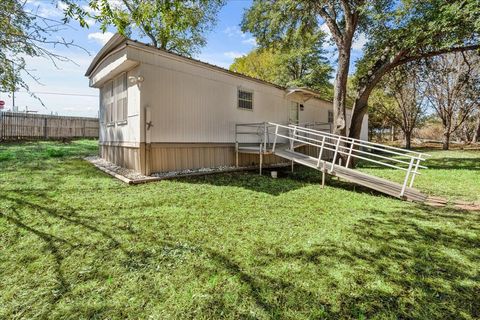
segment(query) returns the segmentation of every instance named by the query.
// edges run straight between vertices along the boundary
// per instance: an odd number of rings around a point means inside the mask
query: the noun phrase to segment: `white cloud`
[[[253,46],[257,46],[257,43],[255,38],[253,37],[243,40],[242,41],[243,44],[247,44]]]
[[[111,32],[104,32],[106,33],[99,32],[96,32],[88,34],[88,39],[93,40],[102,45],[105,45],[108,41],[114,34]]]
[[[26,10],[27,12],[31,12],[41,17],[51,19],[58,19],[63,17],[63,11],[58,8],[54,5],[44,1],[34,0],[30,0],[25,3],[27,3]]]
[[[230,58],[233,59],[241,57],[245,55],[245,53],[243,53],[235,51],[227,51],[229,52],[224,52],[224,54],[225,56]]]
[[[365,34],[361,33],[353,42],[352,45],[352,49],[355,50],[362,50],[367,41]]]
[[[85,21],[88,26],[88,27],[92,27],[96,23],[94,19],[86,18]]]
[[[68,4],[65,3],[61,1],[57,2],[57,5],[58,9],[62,10],[62,11],[68,8]]]
[[[224,31],[225,35],[226,33],[228,37],[234,37],[238,36],[242,38],[246,38],[247,36],[246,34],[242,32],[240,28],[237,26],[228,26]]]

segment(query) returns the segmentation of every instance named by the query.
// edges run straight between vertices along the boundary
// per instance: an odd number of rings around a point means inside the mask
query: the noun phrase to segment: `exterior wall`
[[[144,72],[146,80],[145,90],[142,91],[142,102],[151,109],[151,119],[153,126],[151,130],[151,142],[175,142],[222,143],[235,141],[235,123],[241,123],[271,121],[284,122],[288,121],[287,105],[283,97],[273,90],[258,90],[248,83],[242,83],[238,86],[248,89],[254,90],[254,103],[253,110],[237,109],[237,85],[232,83],[224,83],[202,79],[191,75],[178,73],[145,66],[149,70]]]
[[[291,101],[285,98],[285,92],[280,88],[215,70],[161,51],[155,52],[149,49],[126,47],[126,59],[124,54],[118,54],[131,67],[127,71],[127,76],[132,78],[143,77],[143,82],[128,81],[128,123],[108,126],[101,119],[100,130],[101,157],[119,165],[148,174],[155,172],[225,166],[233,166],[235,162],[235,124],[268,121],[286,123],[289,118]],[[328,122],[328,112],[332,107],[331,103],[317,99],[311,99],[306,102],[297,101],[304,105],[303,111],[299,111],[299,122]],[[237,108],[237,92],[239,88],[253,91],[253,110],[245,110]],[[240,154],[240,166],[247,166],[259,163],[259,155]],[[264,165],[283,162],[286,160],[272,156],[265,156]],[[368,128],[364,126],[361,139],[367,139]],[[308,150],[308,154],[315,156],[317,150]],[[116,67],[117,71],[125,68],[125,64]],[[257,142],[255,137],[243,141]],[[108,64],[102,62],[100,67],[108,68]],[[146,123],[151,123],[150,129],[146,129]],[[112,75],[112,71],[103,73]]]
[[[232,144],[211,144],[197,143],[193,144],[189,143],[182,144],[174,143],[152,143],[150,151],[150,168],[151,172],[160,172],[190,169],[209,168],[225,166],[235,166],[235,146]],[[259,164],[259,155],[251,154],[239,154],[239,166],[245,167],[248,166],[255,166]],[[276,156],[270,155],[263,156],[263,164],[266,166],[285,162],[285,160]]]
[[[137,59],[141,61],[140,72],[145,79],[141,90],[142,106],[150,109],[150,119],[153,125],[150,130],[150,142],[187,143],[231,143],[235,141],[235,123],[242,123],[270,121],[284,122],[288,121],[288,102],[284,97],[284,91],[278,88],[214,70],[173,57],[160,56],[148,51],[134,50],[130,59]],[[241,88],[253,91],[253,110],[244,110],[237,107],[237,89]]]
[[[328,119],[328,110],[332,110],[332,103],[323,100],[315,99],[311,99],[306,102],[301,104],[305,105],[304,106],[304,110],[299,112],[299,123],[318,122],[323,122],[327,123]]]
[[[128,147],[120,145],[116,145],[100,144],[100,157],[118,165],[125,168],[132,169],[139,172],[144,172],[144,165],[142,161],[141,153],[143,148],[139,147]]]

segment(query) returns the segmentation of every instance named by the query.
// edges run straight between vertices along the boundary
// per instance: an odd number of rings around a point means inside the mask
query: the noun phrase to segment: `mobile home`
[[[237,140],[254,143],[255,137],[239,137],[237,124],[270,122],[285,123],[329,123],[333,120],[332,104],[313,91],[303,88],[285,88],[257,79],[246,76],[203,62],[182,56],[116,35],[99,51],[86,72],[91,87],[100,88],[100,110],[99,114],[100,128],[99,140],[101,157],[116,164],[148,175],[155,172],[175,171],[189,169],[220,167],[237,165],[246,166],[259,163],[258,157],[251,154],[242,154],[236,159],[235,148]],[[273,155],[267,155],[263,160],[266,165],[282,161]],[[367,139],[368,118],[365,117],[361,139]]]

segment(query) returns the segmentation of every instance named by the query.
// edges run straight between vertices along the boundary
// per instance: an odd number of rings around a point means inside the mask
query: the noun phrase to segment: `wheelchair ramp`
[[[413,187],[415,176],[420,174],[419,170],[426,167],[420,164],[428,155],[413,151],[346,137],[337,135],[327,132],[294,125],[283,125],[269,122],[269,126],[274,127],[272,131],[273,141],[271,148],[265,143],[263,148],[278,156],[291,161],[343,179],[362,186],[405,200],[423,202],[428,197]],[[359,171],[350,167],[351,161],[360,161],[376,165],[379,168],[393,169],[403,171],[405,175],[403,183],[399,183]],[[295,146],[301,144],[315,147],[319,151],[317,156],[308,155],[295,150]]]
[[[278,149],[273,153],[276,155],[302,165],[321,171],[325,169],[325,173],[335,176],[354,183],[386,194],[394,197],[398,197],[410,201],[423,202],[426,200],[427,196],[414,188],[406,187],[402,196],[400,196],[402,189],[402,185],[385,179],[364,173],[354,169],[348,168],[338,165],[332,165],[330,161],[321,160],[319,165],[317,159],[304,154],[286,149]]]

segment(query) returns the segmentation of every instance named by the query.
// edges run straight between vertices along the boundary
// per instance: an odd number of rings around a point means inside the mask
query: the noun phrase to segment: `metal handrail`
[[[379,154],[367,152],[360,149],[356,149],[355,152],[366,154],[376,157],[401,163],[409,165],[409,162],[399,159],[386,157]],[[349,155],[351,155],[353,151],[352,148],[340,145],[339,144],[339,148],[341,148],[349,150]],[[318,141],[317,139],[307,137],[299,136],[300,137],[311,140]],[[324,143],[328,145],[335,146],[335,144],[326,141],[322,143]],[[427,169],[427,167],[420,165],[419,166],[420,168],[424,168]],[[328,139],[333,139],[329,137]],[[406,155],[401,155],[404,156]]]
[[[330,133],[302,127],[295,125],[285,125],[269,122],[269,125],[275,126],[275,134],[272,152],[275,152],[277,137],[284,138],[290,140],[290,149],[293,149],[293,142],[296,141],[320,148],[317,165],[320,166],[323,150],[329,150],[334,152],[332,163],[329,171],[332,172],[334,168],[337,156],[341,155],[348,156],[344,167],[348,167],[351,158],[356,158],[371,162],[387,167],[406,171],[405,177],[399,197],[403,197],[408,183],[410,180],[409,187],[412,187],[416,175],[421,173],[418,172],[419,168],[428,168],[419,164],[426,159],[424,157],[429,155],[418,152],[387,146],[358,139],[346,137]],[[390,155],[406,157],[410,161],[405,161],[400,159],[390,158],[364,150],[360,150],[360,148],[369,149],[380,150]],[[407,164],[408,168],[401,167],[384,161],[368,158],[362,155],[367,155],[403,164]],[[289,134],[283,134],[279,133],[279,128],[286,129]],[[307,134],[307,136],[298,135],[299,132]],[[311,136],[319,137],[321,139],[317,139]],[[343,145],[346,142],[348,146]]]
[[[235,123],[235,144],[237,145],[240,143],[238,137],[240,135],[249,135],[258,137],[258,141],[251,142],[252,144],[259,143],[263,144],[263,151],[267,151],[267,145],[269,146],[273,144],[270,141],[270,137],[275,134],[268,129],[275,127],[276,126],[268,122],[254,122],[250,123]],[[320,131],[331,132],[331,123],[319,122],[306,122],[295,125],[301,128],[305,128],[321,126],[328,126],[328,129],[326,128]],[[249,128],[256,128],[256,130],[248,131]],[[281,125],[293,125],[288,122]],[[244,131],[239,131],[241,127]]]
[[[370,145],[369,148],[378,150],[383,151],[387,149],[396,150],[400,151],[405,152],[404,154],[396,154],[399,155],[403,155],[406,153],[412,153],[419,155],[417,156],[422,156],[430,157],[431,155],[424,153],[423,153],[416,151],[404,149],[386,145],[381,144],[363,140],[339,135],[331,133],[327,134],[330,135],[334,137],[339,137],[345,140],[355,141],[356,143],[361,142],[359,143]],[[313,129],[305,128],[307,130],[311,130]],[[379,148],[374,146],[378,146],[382,148]],[[314,131],[313,133],[317,130],[312,130]],[[422,160],[426,160],[424,159],[422,158]]]

